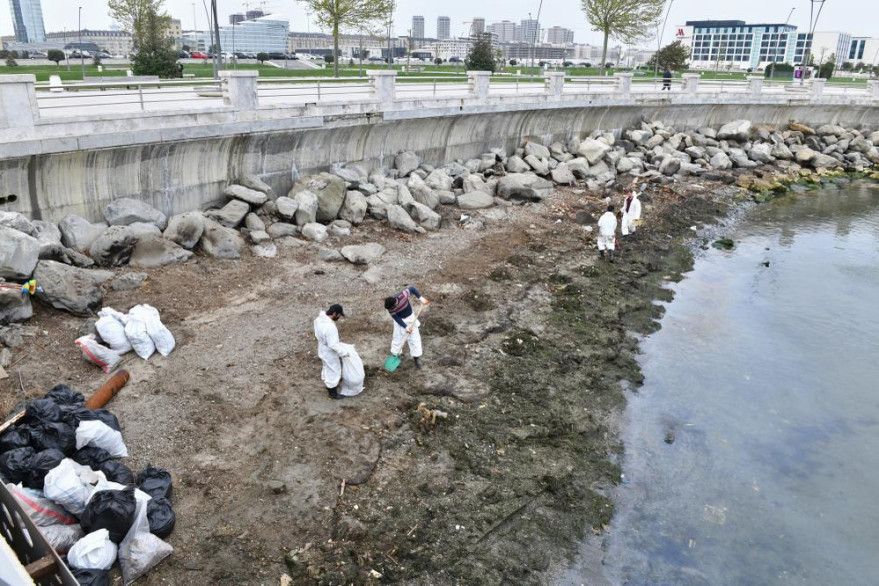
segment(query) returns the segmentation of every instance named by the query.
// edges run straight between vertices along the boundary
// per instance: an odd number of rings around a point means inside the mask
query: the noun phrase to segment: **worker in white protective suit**
[[[605,259],[605,251],[609,252],[610,263],[614,263],[615,247],[615,235],[618,223],[614,211],[615,209],[613,205],[608,205],[606,211],[600,218],[598,222],[599,234],[597,239],[597,243],[601,258]]]
[[[338,399],[342,398],[338,391],[342,375],[342,359],[348,355],[348,351],[340,341],[336,323],[344,314],[342,306],[338,304],[333,304],[326,311],[321,313],[314,321],[314,333],[318,343],[318,355],[323,362],[322,379],[327,389],[329,397],[333,399]]]
[[[641,219],[641,203],[639,199],[640,193],[633,188],[631,193],[624,199],[622,207],[622,213],[621,232],[624,237],[635,233],[636,229],[636,221]]]

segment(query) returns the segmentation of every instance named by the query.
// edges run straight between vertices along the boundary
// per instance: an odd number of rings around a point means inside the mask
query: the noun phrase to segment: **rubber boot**
[[[415,367],[420,369],[423,368],[423,364],[420,358],[421,357],[416,357],[413,359]]]
[[[330,388],[327,389],[328,394],[329,398],[334,400],[338,400],[342,399],[342,397],[338,392],[338,384],[336,387]]]
[[[609,253],[609,257],[610,263],[614,263],[615,261],[615,252],[614,250],[610,250]]]

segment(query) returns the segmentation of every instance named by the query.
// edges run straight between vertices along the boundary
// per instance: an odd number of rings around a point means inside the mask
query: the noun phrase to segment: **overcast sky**
[[[425,16],[426,35],[433,36],[436,32],[436,16],[450,16],[453,36],[460,36],[468,27],[464,22],[476,17],[484,17],[487,23],[503,20],[519,21],[528,18],[529,11],[536,18],[540,0],[505,0],[501,2],[474,2],[470,0],[446,0],[439,2],[420,0],[397,0],[396,29],[399,34],[405,34],[411,25],[411,17],[416,14]],[[790,22],[802,29],[808,28],[810,0],[674,0],[664,35],[665,42],[673,41],[674,25],[697,19],[735,19],[750,22],[784,22],[791,8],[796,8]],[[817,30],[849,32],[857,36],[879,36],[879,0],[827,0]],[[42,0],[46,31],[76,30],[78,6],[82,6],[82,28],[108,28],[111,24],[105,0]],[[580,8],[580,0],[544,0],[540,20],[543,27],[560,26],[575,29],[575,42],[598,43],[601,37],[591,30]],[[287,15],[291,21],[291,31],[319,30],[313,23],[309,24],[303,4],[294,0],[266,0],[266,2],[249,2],[252,9],[265,4],[266,11]],[[198,29],[205,29],[207,20],[203,2],[210,6],[210,0],[165,0],[165,6],[175,18],[181,19],[185,30],[193,27],[193,5],[194,3]],[[228,24],[228,14],[245,11],[245,3],[241,0],[218,0],[219,22]],[[0,0],[0,35],[13,34],[9,0]],[[480,6],[478,14],[473,12],[475,6]]]

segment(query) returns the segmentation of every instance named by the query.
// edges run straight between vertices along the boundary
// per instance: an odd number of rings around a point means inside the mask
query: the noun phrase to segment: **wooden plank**
[[[27,565],[25,569],[33,580],[37,580],[55,573],[56,567],[56,561],[50,554]]]

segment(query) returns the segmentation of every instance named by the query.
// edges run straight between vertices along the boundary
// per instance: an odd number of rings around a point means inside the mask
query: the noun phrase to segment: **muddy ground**
[[[344,263],[322,263],[308,246],[283,245],[279,258],[219,261],[202,258],[188,265],[152,271],[143,290],[107,293],[104,304],[125,311],[138,302],[154,305],[177,338],[178,347],[167,359],[156,355],[146,363],[130,353],[124,364],[133,378],[108,407],[119,416],[135,472],[148,462],[172,470],[177,527],[170,539],[175,554],[143,579],[142,584],[275,584],[285,572],[298,584],[539,584],[571,558],[583,537],[608,531],[614,509],[605,492],[620,478],[616,458],[623,450],[613,429],[625,399],[620,382],[640,383],[633,332],[651,333],[663,309],[652,301],[671,296],[661,283],[679,278],[693,260],[682,243],[693,235],[690,226],[708,223],[727,210],[734,188],[708,183],[649,188],[643,197],[645,225],[614,265],[599,261],[585,223],[593,226],[604,205],[601,196],[562,189],[542,203],[510,208],[505,218],[486,221],[485,230],[466,229],[450,215],[439,233],[408,236],[371,221],[332,246],[378,240],[389,251],[369,269]],[[85,362],[72,342],[90,322],[39,306],[29,324],[38,334],[13,352],[13,365],[0,388],[7,405],[65,382],[87,394],[106,378],[97,368]],[[343,303],[348,317],[338,324],[342,340],[356,345],[367,366],[367,391],[358,398],[336,401],[329,400],[322,385],[311,321],[332,302]],[[417,371],[408,359],[395,375],[379,369],[389,349],[392,327],[381,300],[411,282],[434,302],[424,315],[425,369]],[[433,422],[417,410],[421,403],[449,414]]]

